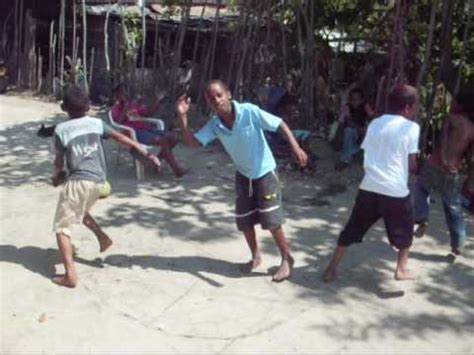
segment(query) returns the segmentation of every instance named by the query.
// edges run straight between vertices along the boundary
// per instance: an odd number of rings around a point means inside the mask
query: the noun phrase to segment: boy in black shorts
[[[289,142],[293,152],[301,166],[305,166],[307,162],[307,155],[300,147],[287,125],[279,118],[250,103],[241,103],[231,100],[231,95],[227,86],[222,81],[211,81],[206,87],[206,99],[211,108],[216,114],[197,132],[193,134],[188,126],[189,99],[184,96],[178,99],[176,106],[185,143],[194,148],[205,146],[215,139],[220,140],[236,166],[236,221],[238,229],[243,232],[252,254],[252,258],[244,267],[244,271],[249,272],[261,263],[261,256],[256,240],[254,225],[260,223],[263,229],[270,230],[280,251],[282,258],[281,266],[273,276],[272,280],[278,282],[285,280],[290,276],[293,263],[293,259],[290,254],[290,249],[282,227],[283,219],[279,182],[275,173],[276,163],[264,135],[264,131],[280,131]]]
[[[337,268],[345,253],[346,248],[352,244],[362,242],[363,237],[370,227],[379,219],[383,219],[390,244],[398,250],[398,255],[395,279],[400,280],[412,279],[407,270],[408,255],[413,236],[414,219],[408,186],[408,180],[409,172],[415,172],[420,128],[418,124],[410,120],[416,113],[419,98],[415,88],[407,85],[397,85],[391,91],[388,98],[388,113],[373,120],[370,124],[365,138],[361,146],[364,151],[364,166],[365,174],[349,220],[339,237],[335,253],[323,276],[324,281],[328,282],[333,281],[336,277]]]

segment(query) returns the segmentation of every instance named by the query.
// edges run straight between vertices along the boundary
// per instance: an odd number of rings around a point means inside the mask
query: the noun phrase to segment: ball
[[[104,198],[108,197],[111,193],[112,192],[111,188],[111,184],[107,181],[106,180],[102,187],[101,192],[100,198]]]

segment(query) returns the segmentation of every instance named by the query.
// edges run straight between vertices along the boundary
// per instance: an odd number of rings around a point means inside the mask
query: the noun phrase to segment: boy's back
[[[106,178],[105,158],[101,140],[107,129],[102,120],[87,116],[74,119],[62,123],[57,126],[55,130],[55,147],[57,151],[63,153],[66,157],[70,180],[87,180],[99,182],[104,182]]]
[[[407,119],[402,116],[386,114],[372,121],[368,128],[367,134],[362,145],[364,152],[364,165],[365,173],[364,178],[360,186],[361,189],[393,197],[405,197],[410,193],[407,186],[409,171],[408,156],[411,154],[416,154],[418,150],[418,139],[420,130],[418,124]]]

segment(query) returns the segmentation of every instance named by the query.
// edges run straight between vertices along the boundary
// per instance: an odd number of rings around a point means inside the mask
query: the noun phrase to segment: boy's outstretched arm
[[[146,149],[145,150],[141,144],[131,139],[125,135],[115,130],[110,130],[108,133],[109,136],[120,143],[128,147],[134,148],[135,149],[143,156],[147,158],[153,163],[157,166],[160,167],[161,165],[160,161],[156,155],[149,153]]]
[[[54,161],[54,171],[53,175],[51,179],[53,186],[57,186],[62,183],[65,174],[63,170],[64,168],[64,154],[61,152],[57,152]]]
[[[187,115],[189,110],[190,103],[190,99],[183,95],[177,100],[176,105],[176,110],[178,115],[178,119],[183,135],[184,142],[189,146],[193,148],[199,148],[201,145],[199,141],[194,137],[193,132],[189,129],[188,124],[188,119]]]
[[[307,161],[308,161],[307,155],[304,150],[300,147],[296,139],[286,123],[283,120],[278,128],[285,137],[289,143],[293,152],[301,167],[305,167],[307,165]]]

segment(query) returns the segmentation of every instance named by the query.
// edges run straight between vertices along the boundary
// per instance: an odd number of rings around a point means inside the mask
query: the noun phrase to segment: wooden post
[[[192,61],[193,65],[196,61],[197,57],[197,53],[199,41],[199,38],[200,36],[203,23],[203,20],[207,4],[207,1],[203,6],[200,17],[198,28],[197,30],[195,39],[194,44],[192,59]]]
[[[141,67],[140,88],[140,94],[143,95],[144,85],[145,62],[146,52],[146,26],[145,5],[145,0],[141,0],[141,5],[142,27],[142,42],[141,63]]]
[[[76,66],[77,60],[77,54],[78,52],[76,43],[77,35],[77,15],[76,0],[72,0],[73,5],[72,9],[73,13],[73,24],[72,43],[72,65]]]
[[[86,85],[87,85],[87,18],[85,0],[82,0],[82,5],[83,25],[83,73]],[[88,89],[86,86],[86,90],[88,93]]]
[[[64,84],[64,69],[65,47],[65,0],[61,0],[60,9],[59,35],[59,42],[60,50],[58,51],[60,56],[60,77],[61,91]]]
[[[36,87],[37,92],[41,92],[42,91],[43,79],[42,73],[43,61],[40,50],[38,49],[38,58],[37,77],[37,89]]]
[[[17,87],[21,87],[22,71],[23,55],[22,57],[23,43],[23,25],[24,1],[20,0],[19,5],[20,6],[18,24],[19,22],[19,32],[17,54],[18,52],[17,59],[17,64],[18,62],[17,71]]]
[[[89,72],[89,81],[88,79],[89,86],[89,88],[92,82],[92,78],[94,65],[95,51],[95,47],[92,47],[91,52]]]
[[[48,93],[52,93],[53,88],[54,70],[54,44],[53,40],[54,36],[54,20],[52,20],[50,25],[50,29],[49,48],[48,69],[47,79]]]
[[[208,82],[211,78],[212,79],[214,68],[215,55],[217,40],[219,27],[218,26],[219,16],[221,4],[221,0],[217,0],[217,6],[215,18],[214,29],[212,39],[211,51],[210,64],[209,62],[210,67],[209,67],[207,80]]]

